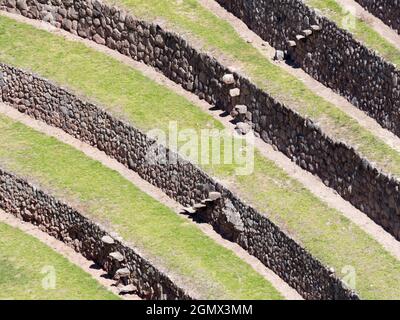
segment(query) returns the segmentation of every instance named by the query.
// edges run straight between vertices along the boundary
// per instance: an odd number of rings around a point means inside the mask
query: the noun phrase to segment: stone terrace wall
[[[130,283],[136,287],[138,295],[146,299],[193,299],[169,279],[167,275],[160,271],[131,248],[115,239],[113,244],[106,244],[101,240],[103,236],[110,235],[98,225],[92,222],[75,210],[16,176],[0,168],[0,207],[5,211],[14,215],[23,220],[38,226],[50,235],[64,242],[88,259],[93,261],[113,276],[118,268],[127,267],[131,273],[125,284]],[[124,261],[119,262],[108,256],[112,252],[120,252],[124,257]]]
[[[240,97],[235,102],[229,95],[230,86],[225,85],[221,79],[229,70],[213,58],[196,50],[177,34],[162,30],[158,25],[136,20],[124,11],[95,1],[83,0],[26,0],[19,0],[16,5],[12,0],[0,0],[0,8],[32,18],[47,21],[82,37],[90,39],[154,67],[171,79],[210,103],[225,110],[230,110],[234,103],[247,105],[256,132],[267,142],[272,144],[303,168],[320,177],[325,184],[334,189],[345,199],[364,212],[400,240],[400,204],[399,181],[380,171],[361,156],[351,147],[327,137],[312,121],[306,119],[259,89],[247,79],[235,73],[235,86],[240,88]],[[257,26],[266,33],[271,26],[270,34],[276,43],[281,38],[289,38],[298,32],[293,27],[300,29],[300,21],[307,25],[317,23],[310,18],[316,16],[302,4],[293,10],[292,4],[297,1],[282,0],[275,7],[283,7],[279,17],[269,16],[268,21],[276,21],[272,24],[262,23],[259,17],[265,16],[265,6],[260,5],[254,6],[254,2],[248,0],[245,7],[240,9],[242,14],[251,12]],[[330,38],[334,38],[332,32],[343,33],[325,19],[321,19],[320,23],[327,31]],[[182,188],[179,201],[186,202],[187,194],[195,188]],[[339,58],[346,50],[334,50],[327,56]],[[233,8],[238,8],[239,0],[231,0]],[[362,73],[355,67],[349,75]],[[287,12],[297,12],[288,19]],[[360,88],[365,81],[360,81],[356,86]],[[379,78],[381,73],[377,73],[373,78]],[[278,21],[280,28],[273,28]],[[375,69],[369,66],[365,71]],[[351,37],[347,34],[346,39],[350,41]],[[307,9],[308,15],[302,14]],[[331,79],[341,79],[335,76]],[[104,148],[100,142],[99,148]],[[262,0],[256,4],[263,4]],[[264,4],[276,3],[272,1]]]
[[[148,163],[147,158],[150,148],[154,149],[154,141],[138,130],[122,121],[114,118],[107,112],[90,103],[85,102],[64,90],[53,85],[47,81],[4,64],[0,64],[3,81],[0,91],[1,100],[11,105],[20,111],[49,124],[60,128],[79,139],[98,148],[136,172],[144,179],[163,190],[166,194],[185,206],[192,205],[208,197],[210,191],[219,191],[223,197],[215,203],[210,205],[199,213],[201,219],[211,224],[218,231],[227,238],[238,243],[251,254],[258,258],[307,299],[357,299],[354,293],[346,289],[338,278],[269,220],[244,203],[229,191],[195,166],[179,158],[176,164]]]
[[[400,0],[355,0],[373,14],[379,18],[385,23],[390,26],[394,29],[400,34]]]
[[[319,15],[299,0],[216,0],[224,7],[242,20],[256,33],[262,38],[278,49],[288,50],[288,40],[296,41],[297,45],[289,50],[290,58],[314,78],[346,97],[351,103],[375,119],[385,128],[400,136],[400,71],[353,38],[351,34],[340,28],[333,22]],[[296,40],[296,35],[302,35],[304,30],[311,30],[311,25],[319,25],[322,29],[300,41]]]

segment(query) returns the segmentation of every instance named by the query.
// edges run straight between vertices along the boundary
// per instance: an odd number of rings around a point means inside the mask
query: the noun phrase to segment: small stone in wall
[[[157,46],[162,47],[164,46],[164,40],[162,36],[158,34],[155,38],[155,43],[156,41]]]
[[[322,29],[321,28],[319,25],[311,25],[311,29],[314,31],[318,31]]]
[[[137,288],[132,284],[128,285],[119,287],[119,294],[131,294],[135,292],[136,292]]]
[[[196,210],[202,209],[206,207],[206,205],[202,203],[197,203],[192,207]]]
[[[5,82],[3,73],[0,71],[0,87],[1,87],[5,86]]]
[[[26,0],[17,0],[16,5],[19,10],[24,11],[28,9],[28,7],[26,3]]]
[[[191,207],[187,207],[183,208],[183,211],[188,214],[191,215],[191,214],[195,214],[196,212],[196,210]]]
[[[103,45],[105,44],[105,41],[100,35],[96,34],[93,36],[93,40],[97,43]]]
[[[238,105],[234,107],[236,108],[235,109],[238,113],[239,114],[246,114],[247,112],[247,106],[245,105]]]
[[[233,204],[230,200],[227,200],[225,208],[223,209],[223,213],[225,216],[227,225],[225,226],[236,232],[240,232],[244,231],[244,225],[240,215]]]
[[[292,40],[288,40],[290,41],[287,41],[288,46],[291,47],[295,47],[296,46],[296,42]]]
[[[221,194],[220,192],[212,191],[213,192],[209,192],[209,194],[208,198],[213,201],[215,201],[221,198]]]

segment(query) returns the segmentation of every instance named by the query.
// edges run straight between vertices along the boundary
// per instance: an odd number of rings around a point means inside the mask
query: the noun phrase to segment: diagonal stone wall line
[[[73,136],[99,149],[139,174],[143,179],[154,185],[183,206],[188,206],[201,202],[209,197],[210,193],[215,191],[221,194],[220,199],[208,205],[199,214],[200,218],[212,225],[216,230],[229,240],[236,242],[277,274],[286,282],[300,293],[305,299],[358,299],[355,293],[345,288],[343,283],[331,271],[282,231],[265,216],[258,213],[255,209],[244,203],[233,193],[195,166],[179,157],[176,164],[150,164],[145,160],[148,149],[154,144],[154,140],[148,138],[139,130],[120,120],[116,119],[105,111],[94,105],[81,100],[65,90],[55,86],[48,81],[4,64],[0,64],[5,84],[1,89],[1,96],[4,102],[31,116],[48,124],[59,128]],[[225,213],[226,205],[239,216],[243,226],[240,230],[227,220]]]
[[[47,234],[65,243],[87,259],[93,261],[113,277],[117,270],[123,268],[128,268],[130,273],[125,280],[125,285],[132,285],[136,293],[143,299],[194,299],[185,290],[174,283],[163,271],[156,268],[137,251],[108,233],[105,228],[91,221],[74,209],[19,177],[0,168],[0,209],[22,220],[41,227]],[[118,252],[122,259],[115,259],[109,255],[113,252]],[[112,239],[111,243],[103,241],[105,237]]]
[[[5,104],[0,103],[0,113],[33,129],[55,138],[60,141],[71,146],[80,151],[90,158],[100,162],[105,166],[117,172],[126,179],[157,201],[167,206],[177,214],[182,214],[183,210],[182,206],[172,199],[168,197],[160,190],[143,179],[136,173],[114,159],[108,156],[103,152],[71,136],[60,129],[56,128],[34,119]],[[256,258],[250,254],[237,244],[229,241],[223,238],[213,230],[211,226],[206,224],[197,223],[186,215],[187,222],[192,224],[199,228],[204,234],[223,247],[231,251],[248,264],[274,286],[286,299],[293,300],[301,300],[302,298],[296,291],[287,284],[277,275]]]
[[[195,49],[177,34],[163,30],[159,25],[137,20],[123,10],[103,4],[97,0],[56,1],[52,0],[43,0],[44,4],[35,0],[21,0],[26,5],[22,11],[5,0],[0,0],[0,8],[12,12],[19,13],[29,18],[45,20],[72,33],[99,43],[130,57],[135,60],[143,62],[155,68],[176,83],[211,104],[229,112],[238,104],[246,106],[252,128],[265,142],[275,145],[278,149],[304,169],[319,177],[327,186],[333,188],[346,200],[350,202],[396,238],[400,240],[400,181],[379,169],[346,143],[334,139],[328,135],[309,119],[305,118],[255,86],[251,81],[231,71],[212,57]],[[234,83],[226,85],[223,79],[226,74],[231,74]],[[296,0],[284,0],[289,4]],[[8,91],[6,95],[12,95],[14,91]],[[279,38],[280,34],[270,34]],[[286,32],[284,28],[278,32]]]
[[[119,290],[115,285],[115,281],[110,278],[108,274],[101,269],[93,268],[93,261],[89,260],[61,241],[54,238],[36,226],[17,218],[16,216],[7,213],[0,209],[0,222],[1,222],[18,229],[31,236],[32,236],[51,248],[70,262],[83,270],[87,273],[99,283],[110,291],[117,295],[119,294]],[[140,297],[134,294],[127,294],[119,297],[125,300],[140,300]]]

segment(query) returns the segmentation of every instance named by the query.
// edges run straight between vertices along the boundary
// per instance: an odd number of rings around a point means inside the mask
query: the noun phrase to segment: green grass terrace
[[[119,298],[98,283],[95,279],[52,249],[47,246],[39,240],[7,224],[0,222],[0,299],[15,300],[56,300],[60,299],[67,300],[75,300],[79,299],[86,300],[114,300]],[[42,282],[49,272],[54,272],[55,279],[54,287],[47,288]]]
[[[82,156],[82,154],[7,119],[2,119],[0,129],[0,163],[5,165],[11,170],[26,176],[74,203],[80,203],[91,217],[110,224],[126,239],[143,248],[156,259],[194,285],[210,298],[217,296],[235,298],[280,298],[279,294],[267,283],[236,257],[216,245],[196,229],[169,210],[140,192],[117,174]],[[83,45],[8,19],[0,17],[0,60],[37,73],[97,102],[119,117],[123,117],[134,125],[144,130],[152,128],[166,129],[169,121],[178,121],[179,128],[222,128],[222,124],[180,96],[155,83],[135,70],[103,54],[92,50]],[[235,165],[203,166],[204,170],[224,183],[294,237],[310,252],[324,263],[335,268],[339,276],[346,266],[354,267],[357,274],[357,291],[364,299],[394,299],[400,297],[400,263],[379,244],[339,212],[327,206],[273,163],[256,152],[254,173],[247,176],[234,175]],[[399,172],[400,159],[397,153],[365,131],[367,138],[363,140],[361,135],[354,135],[382,159],[393,172]],[[202,9],[193,1],[184,1],[186,11],[187,3],[194,3],[190,12],[204,15],[204,20],[198,24],[199,29],[207,24],[207,34],[219,36],[219,32],[212,32],[214,25],[224,24],[211,13]],[[168,8],[169,1],[163,1],[154,7],[162,9],[165,15],[173,11]],[[182,18],[188,23],[192,20],[181,13]],[[233,31],[228,31],[229,36],[236,37]],[[252,48],[243,46],[243,51]]]

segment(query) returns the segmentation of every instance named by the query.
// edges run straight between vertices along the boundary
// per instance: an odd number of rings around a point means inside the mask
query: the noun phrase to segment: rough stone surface
[[[238,122],[240,123],[237,123],[235,128],[237,132],[243,135],[244,135],[248,134],[251,130],[251,126],[247,123],[243,122]]]
[[[118,269],[115,274],[115,276],[119,278],[128,277],[130,276],[131,272],[128,268],[125,267],[125,268]]]
[[[125,260],[124,255],[119,252],[112,252],[108,255],[112,258],[119,262],[121,262]]]
[[[240,96],[240,89],[238,88],[232,88],[234,89],[230,89],[229,92],[230,96],[232,97],[236,97]]]
[[[274,60],[281,61],[283,61],[285,59],[285,55],[284,51],[280,50],[277,50],[275,51]]]
[[[226,84],[234,84],[235,82],[235,80],[233,74],[226,74],[222,77],[222,81]]]
[[[385,23],[390,26],[394,29],[400,34],[400,0],[355,0],[362,6],[373,14],[379,18]]]
[[[119,293],[122,294],[128,294],[136,292],[137,289],[136,288],[134,285],[130,284],[130,285],[121,286],[119,289]]]
[[[0,208],[9,213],[23,220],[38,226],[50,235],[64,242],[88,259],[93,261],[100,266],[112,276],[120,267],[120,263],[109,257],[111,250],[117,250],[126,257],[125,264],[132,271],[127,279],[130,285],[135,286],[135,293],[146,299],[192,299],[182,289],[177,286],[162,272],[124,243],[117,241],[111,246],[103,244],[102,238],[109,235],[102,227],[90,221],[77,211],[16,176],[0,168]]]
[[[246,114],[247,112],[247,106],[245,105],[237,105],[236,107],[235,105],[235,110],[240,114]]]
[[[212,201],[215,201],[221,198],[221,194],[219,192],[215,192],[215,191],[213,192],[209,192],[208,198]]]
[[[102,242],[106,244],[111,245],[115,243],[114,239],[109,236],[105,236],[101,238]]]
[[[318,81],[338,92],[346,98],[354,105],[375,119],[385,128],[400,136],[400,83],[393,80],[400,77],[400,70],[390,63],[386,61],[357,40],[347,31],[338,27],[335,23],[317,13],[300,0],[217,0],[222,6],[239,18],[264,40],[268,42],[279,50],[288,50],[288,58],[303,69]],[[357,0],[376,12],[384,12],[389,16],[397,19],[390,18],[397,27],[400,20],[400,8],[397,0]],[[320,30],[311,34],[309,29]]]
[[[57,87],[46,80],[1,63],[0,68],[5,83],[0,89],[0,97],[2,101],[16,108],[20,111],[48,124],[62,129],[73,136],[103,151],[137,173],[144,179],[159,188],[182,205],[189,207],[207,198],[218,199],[196,213],[200,219],[211,224],[215,229],[230,240],[236,242],[251,254],[260,259],[264,264],[275,272],[307,299],[357,299],[357,295],[344,287],[343,283],[315,258],[282,231],[265,216],[240,200],[234,194],[194,165],[177,156],[176,164],[152,163],[147,160],[148,150],[154,150],[155,141],[130,125],[114,117],[107,112],[93,104],[84,101],[61,88]],[[8,195],[5,184],[5,190],[0,190],[0,200],[14,208],[12,194]],[[272,122],[285,121],[284,117],[275,117],[271,109]],[[116,246],[111,252],[118,250],[129,260],[127,253]],[[290,122],[285,122],[283,126],[287,130],[296,118]],[[303,128],[307,128],[303,120],[297,124]],[[15,213],[19,211],[22,206],[16,206]],[[222,74],[215,78],[222,79]],[[290,112],[282,108],[282,112]]]
[[[328,136],[315,124],[284,105],[243,77],[219,63],[216,59],[196,50],[177,34],[163,30],[160,26],[135,19],[123,11],[93,0],[76,0],[72,2],[67,0],[27,0],[28,10],[21,11],[5,0],[0,0],[0,9],[15,11],[30,18],[39,19],[48,14],[58,17],[58,11],[67,12],[61,27],[68,21],[76,28],[70,32],[81,31],[80,36],[91,39],[97,34],[105,40],[108,47],[157,69],[169,78],[213,105],[220,107],[230,113],[236,103],[248,106],[247,119],[251,120],[254,131],[268,143],[272,144],[303,168],[318,176],[329,186],[400,240],[400,206],[399,181],[380,171],[371,164],[361,165],[366,160],[354,149],[342,142],[334,140]],[[244,4],[241,0],[224,1],[217,0],[240,17],[262,36],[279,47],[284,47],[287,41],[309,27],[318,26],[322,28],[290,50],[295,50],[295,58],[305,52],[304,47],[311,43],[315,48],[306,52],[312,52],[310,61],[321,60],[314,66],[322,65],[326,69],[323,73],[330,82],[348,89],[366,91],[365,98],[373,92],[375,104],[371,112],[380,114],[389,123],[397,123],[395,116],[379,107],[380,102],[390,100],[392,94],[400,98],[399,78],[398,71],[373,54],[327,19],[319,17],[301,2],[294,0],[248,1]],[[33,106],[35,99],[26,92],[25,83],[18,85],[7,87],[2,99],[12,104]],[[110,154],[116,153],[109,137],[98,131],[99,138],[90,137],[89,129],[84,129],[79,134],[81,138],[93,140],[98,148]],[[127,141],[122,141],[116,158],[138,171],[134,149],[123,147]],[[162,183],[157,181],[170,196],[176,195],[182,203],[187,203],[188,193],[195,189],[191,181],[192,188],[183,187],[179,190],[169,190],[164,179]],[[230,96],[231,87],[222,81],[225,74],[232,74],[241,95],[234,98]],[[73,126],[68,126],[60,120],[50,121],[66,130],[80,126],[81,120],[91,117],[91,112],[80,119],[72,118]],[[32,112],[29,108],[18,106],[21,110],[39,118],[49,118],[51,114],[41,115],[39,111]],[[155,184],[157,173],[152,171],[151,183]],[[336,48],[335,53],[325,54],[332,46]],[[388,68],[392,70],[385,77],[381,73]],[[162,47],[160,39],[156,41],[157,34],[163,39]],[[400,108],[390,108],[396,112],[400,114]],[[389,87],[394,90],[389,94],[385,91]],[[66,102],[62,100],[63,109],[68,107]],[[94,129],[91,122],[85,128]],[[101,26],[97,26],[96,19],[101,21]],[[376,79],[380,79],[378,85],[373,84]],[[42,97],[41,102],[46,101],[48,97]],[[362,101],[354,98],[354,104]],[[233,106],[232,99],[238,100]],[[389,78],[391,85],[385,84]],[[23,98],[26,93],[30,99]],[[368,105],[361,102],[360,107]],[[122,122],[117,128],[123,127]]]

